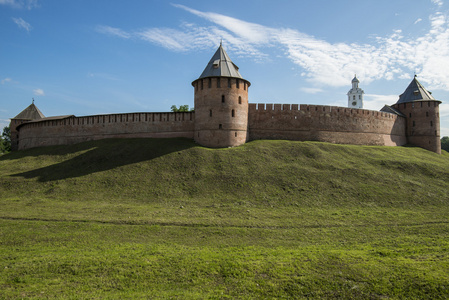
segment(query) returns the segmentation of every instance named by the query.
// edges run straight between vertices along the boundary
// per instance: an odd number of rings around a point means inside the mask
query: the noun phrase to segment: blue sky
[[[416,73],[420,82],[440,101],[441,136],[449,136],[449,5],[443,0],[370,0],[360,1],[338,0],[275,0],[225,1],[181,0],[172,2],[159,0],[131,0],[127,1],[97,0],[0,0],[0,125],[2,129],[35,98],[35,103],[46,116],[73,114],[77,116],[126,112],[152,112],[169,111],[172,104],[193,106],[193,90],[191,83],[200,75],[222,40],[224,47],[244,78],[252,83],[249,93],[249,101],[253,103],[291,103],[347,106],[347,94],[355,73],[365,94],[364,108],[378,110],[385,104],[394,104]]]

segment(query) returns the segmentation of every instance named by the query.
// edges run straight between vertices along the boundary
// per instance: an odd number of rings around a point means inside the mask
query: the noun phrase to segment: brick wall
[[[382,145],[395,146],[407,144],[406,133],[406,122],[405,118],[392,114],[376,111],[331,106],[286,104],[251,104],[249,106],[249,116],[248,123],[250,140],[259,139],[281,139],[307,141],[319,141],[343,144],[372,145]]]
[[[194,126],[194,112],[176,113],[168,112],[166,113],[134,113],[103,115],[99,115],[80,117],[70,117],[62,119],[57,119],[32,122],[19,126],[19,139],[18,150],[36,147],[53,145],[72,144],[91,140],[95,140],[109,138],[157,138],[180,137],[193,138]]]

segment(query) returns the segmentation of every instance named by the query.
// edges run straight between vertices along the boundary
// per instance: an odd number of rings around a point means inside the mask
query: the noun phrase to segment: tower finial
[[[34,98],[32,98],[32,104],[34,104]]]
[[[220,42],[220,46],[222,46],[222,43],[223,39],[221,38]]]

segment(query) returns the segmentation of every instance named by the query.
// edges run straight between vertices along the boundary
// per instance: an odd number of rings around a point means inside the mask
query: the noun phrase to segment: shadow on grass
[[[45,147],[15,152],[0,157],[0,161],[19,159],[27,157],[42,157],[43,160],[47,156],[58,156],[64,161],[44,167],[21,173],[15,174],[11,176],[29,178],[38,178],[39,181],[44,182],[59,180],[83,176],[89,174],[113,169],[122,166],[150,160],[172,153],[198,146],[192,140],[181,138],[165,139],[108,139],[88,142],[66,146]],[[64,160],[64,156],[69,156],[69,158]],[[75,154],[80,151],[79,155]]]

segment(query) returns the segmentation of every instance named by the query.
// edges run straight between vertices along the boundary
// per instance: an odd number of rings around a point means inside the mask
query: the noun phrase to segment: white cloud
[[[18,26],[20,28],[25,29],[28,33],[32,28],[32,26],[21,18],[12,18],[12,19]]]
[[[384,107],[385,104],[389,105],[392,103],[396,103],[398,99],[398,95],[387,95],[369,94],[365,94],[363,104],[364,109],[373,110],[379,110]]]
[[[29,10],[39,7],[38,2],[38,0],[0,0],[0,5],[7,5],[14,8],[22,9],[24,8]]]
[[[173,51],[194,51],[200,49],[216,47],[221,37],[225,42],[226,49],[239,55],[253,57],[257,60],[264,60],[270,58],[263,51],[268,47],[280,49],[294,64],[302,68],[301,74],[308,80],[322,86],[347,86],[347,80],[356,73],[361,81],[368,83],[380,79],[392,80],[396,78],[410,78],[411,74],[417,72],[430,89],[440,89],[449,90],[449,51],[449,25],[448,18],[445,14],[438,12],[430,16],[430,29],[423,35],[416,37],[404,37],[400,29],[394,30],[389,36],[381,37],[374,37],[371,44],[347,43],[331,43],[290,28],[274,28],[244,21],[212,12],[202,12],[182,5],[174,4],[172,5],[214,23],[210,26],[199,26],[195,24],[183,23],[178,29],[168,28],[152,28],[131,32],[126,32],[120,29],[107,26],[99,26],[97,31],[125,38],[133,37],[153,43]],[[432,0],[438,6],[441,1]]]
[[[440,118],[441,117],[449,117],[449,104],[445,103],[443,103],[439,105]]]
[[[39,96],[43,96],[45,95],[43,90],[41,89],[34,89],[33,91],[34,95]]]
[[[418,18],[414,23],[415,25],[423,20],[420,18]]]
[[[309,88],[305,87],[301,88],[301,90],[306,93],[313,94],[319,93],[324,91],[323,90],[319,88]]]
[[[1,80],[1,84],[3,85],[4,84],[12,81],[12,79],[10,78],[5,78]]]
[[[431,0],[432,3],[438,5],[438,6],[442,6],[443,5],[443,1],[441,0]]]
[[[132,36],[128,33],[118,28],[107,26],[100,25],[96,27],[96,31],[100,33],[101,33],[127,39],[131,37]]]

